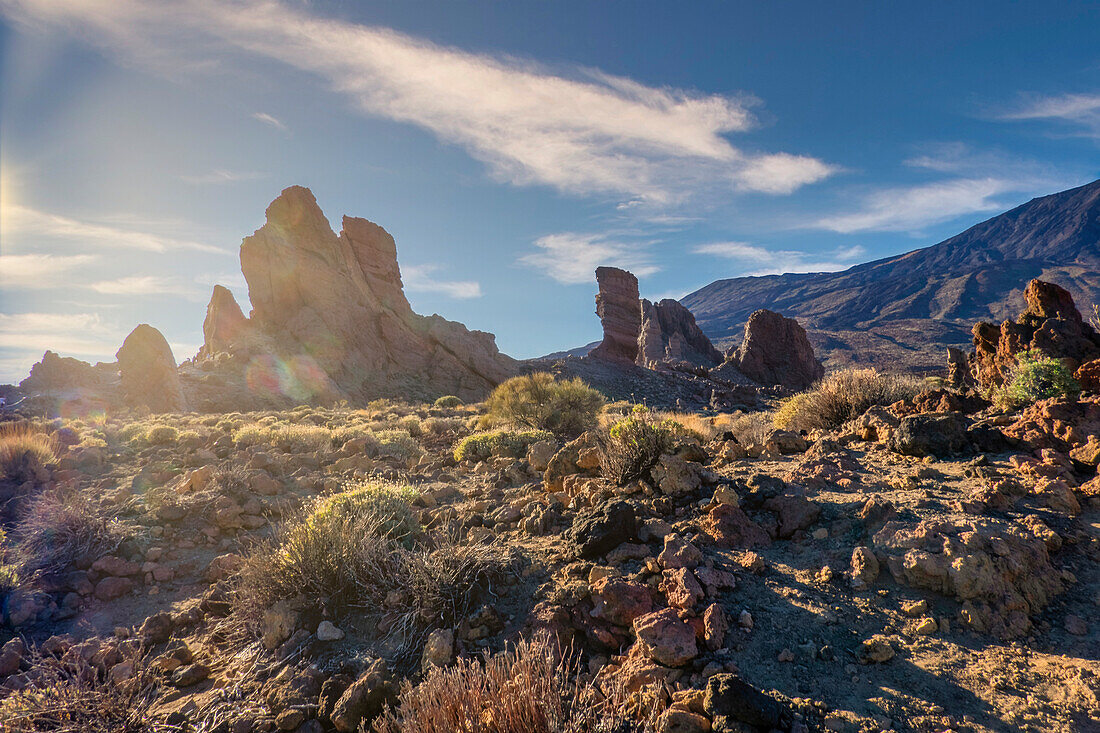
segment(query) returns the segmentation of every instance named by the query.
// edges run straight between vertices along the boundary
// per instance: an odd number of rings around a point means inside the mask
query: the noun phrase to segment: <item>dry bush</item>
[[[609,426],[598,429],[595,434],[600,458],[601,475],[622,486],[630,481],[647,476],[662,454],[671,451],[677,432],[670,421],[659,421],[644,410],[635,410],[635,415],[623,419]]]
[[[439,417],[430,417],[421,422],[421,426],[424,432],[428,433],[429,435],[440,436],[456,432],[464,427],[466,422],[463,418],[453,417],[449,418]]]
[[[457,623],[469,613],[476,599],[510,563],[505,554],[489,545],[432,544],[423,536],[406,502],[412,497],[407,488],[375,483],[319,501],[310,512],[287,521],[272,540],[259,544],[246,559],[239,576],[235,616],[255,630],[264,610],[279,600],[300,597],[339,616],[353,608],[358,613],[389,613],[389,633],[398,637],[398,658],[415,657],[431,624],[449,626]],[[396,593],[402,600],[400,608],[383,608],[386,597]]]
[[[559,382],[550,373],[541,372],[511,378],[497,386],[486,401],[487,417],[491,425],[513,425],[552,432],[559,436],[572,437],[596,425],[599,414],[605,403],[605,398],[578,378]]]
[[[916,397],[923,389],[922,380],[914,376],[879,372],[872,368],[857,369],[843,369],[828,375],[812,389],[798,394],[784,402],[774,416],[774,427],[789,430],[831,429],[859,416],[872,406],[889,405],[901,400]]]
[[[180,434],[178,428],[168,425],[160,424],[149,427],[144,434],[144,441],[150,445],[159,446],[173,444],[178,440]]]
[[[437,399],[433,404],[434,407],[442,409],[452,409],[465,405],[464,401],[460,398],[454,395],[446,395]]]
[[[397,429],[380,430],[373,433],[374,446],[368,446],[368,453],[374,457],[393,457],[407,462],[419,458],[423,452],[419,442],[406,431]]]
[[[78,491],[53,488],[44,491],[28,502],[12,533],[15,543],[15,553],[21,577],[30,577],[37,573],[53,574],[62,572],[77,559],[83,557],[97,557],[114,550],[127,536],[128,528],[122,521]]]
[[[315,452],[332,444],[332,433],[328,429],[318,426],[274,423],[270,424],[259,421],[239,428],[234,434],[234,442],[239,447],[266,445],[285,453],[304,453]]]
[[[641,733],[654,730],[653,711],[633,704],[621,687],[616,687],[603,691],[592,685],[578,681],[579,665],[573,656],[561,653],[545,634],[530,641],[524,640],[507,650],[482,660],[462,658],[450,669],[432,669],[419,685],[404,682],[395,708],[387,709],[374,725],[376,733],[574,733]]]
[[[12,733],[157,733],[179,730],[175,726],[158,725],[150,721],[148,712],[156,690],[155,676],[136,654],[124,660],[134,665],[134,675],[122,684],[108,681],[103,671],[78,656],[61,661],[49,656],[33,655],[31,659],[33,684],[0,699],[0,729]]]
[[[5,480],[20,484],[30,480],[34,480],[41,475],[45,467],[56,460],[58,447],[57,441],[40,427],[28,422],[12,422],[0,426],[0,480]]]

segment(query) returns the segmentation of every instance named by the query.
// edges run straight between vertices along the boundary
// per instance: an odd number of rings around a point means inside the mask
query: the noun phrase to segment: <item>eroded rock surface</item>
[[[143,406],[154,412],[181,412],[187,410],[187,403],[181,388],[175,359],[169,345],[160,331],[146,324],[140,324],[129,334],[116,354],[119,368],[123,398],[127,405],[138,407]]]
[[[824,368],[816,358],[804,328],[795,320],[771,311],[762,309],[753,313],[746,324],[744,338],[740,346],[726,353],[727,363],[732,363],[742,374],[759,383],[767,385],[779,385],[797,390],[805,389],[824,375]]]
[[[593,358],[625,364],[634,364],[638,358],[639,338],[641,331],[641,310],[637,278],[627,271],[612,267],[597,267],[596,274],[599,290],[596,299],[596,310],[603,328],[603,341],[589,353]]]
[[[643,299],[640,304],[642,321],[638,347],[637,364],[649,368],[656,368],[665,363],[685,363],[695,366],[712,367],[722,363],[722,355],[698,326],[692,313],[677,301],[672,299],[664,299],[656,303]]]

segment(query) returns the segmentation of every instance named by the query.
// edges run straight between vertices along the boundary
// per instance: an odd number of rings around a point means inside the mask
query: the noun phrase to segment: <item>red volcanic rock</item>
[[[169,345],[162,334],[156,329],[146,324],[140,324],[129,334],[116,354],[119,370],[124,401],[131,406],[144,406],[154,412],[180,412],[188,409],[180,384],[176,362]]]
[[[638,358],[639,338],[641,331],[641,302],[639,298],[638,281],[634,275],[622,269],[611,267],[597,267],[596,274],[599,290],[596,299],[596,313],[600,318],[604,336],[602,342],[588,354],[597,359],[625,364],[634,364]]]
[[[726,353],[727,362],[733,363],[742,374],[759,383],[767,385],[779,385],[798,390],[805,389],[824,375],[824,368],[816,358],[805,331],[797,321],[768,310],[762,309],[753,313],[746,324],[744,338],[740,346]]]
[[[319,389],[361,398],[399,394],[407,398],[427,398],[451,393],[468,400],[479,399],[516,370],[516,362],[498,351],[493,336],[435,316],[425,317],[413,312],[403,292],[394,239],[381,227],[364,219],[344,217],[342,233],[335,235],[310,190],[297,186],[286,189],[267,209],[267,223],[241,243],[241,262],[253,308],[250,324],[272,342],[275,355],[284,362],[304,364]]]
[[[651,612],[653,605],[653,592],[649,587],[617,578],[606,577],[599,580],[592,586],[592,596],[594,604],[592,615],[604,619],[613,624],[629,627],[636,618]]]
[[[1057,285],[1034,279],[1026,287],[1024,295],[1027,306],[1015,322],[1007,320],[999,326],[983,322],[975,325],[972,332],[975,349],[969,360],[972,374],[979,385],[986,388],[1003,384],[1010,376],[1017,362],[1017,354],[1029,350],[1037,350],[1052,358],[1069,359],[1073,366],[1100,358],[1100,337],[1090,325],[1082,320],[1069,292]]]
[[[757,545],[768,546],[771,542],[767,533],[755,523],[738,507],[731,504],[717,504],[704,518],[701,524],[704,532],[713,542],[722,547],[741,549],[749,549]]]
[[[1100,358],[1096,358],[1083,364],[1074,372],[1074,377],[1084,392],[1090,392],[1095,393],[1100,392]]]
[[[661,664],[672,667],[682,666],[697,656],[699,652],[696,642],[696,633],[691,625],[681,620],[673,609],[663,609],[638,618],[633,622],[638,641],[649,658]]]
[[[656,368],[663,363],[686,363],[696,366],[712,367],[722,363],[722,355],[698,326],[692,313],[675,299],[664,299],[656,304],[644,299],[640,301],[642,321],[639,340],[637,362],[640,367]]]

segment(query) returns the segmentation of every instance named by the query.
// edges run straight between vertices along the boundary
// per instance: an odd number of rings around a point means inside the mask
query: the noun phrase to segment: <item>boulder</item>
[[[967,449],[968,445],[966,418],[959,413],[925,413],[903,417],[889,439],[889,447],[896,452],[906,455],[922,457],[931,456],[946,458],[960,453]]]
[[[695,631],[691,625],[680,619],[674,609],[663,609],[635,619],[634,628],[638,641],[647,656],[657,663],[671,667],[678,667],[688,663],[699,654]]]
[[[635,538],[637,533],[637,518],[635,509],[629,502],[618,500],[610,500],[577,517],[567,535],[580,557],[592,558],[604,555],[625,541]]]
[[[143,406],[154,412],[182,412],[187,410],[187,403],[180,385],[176,362],[170,347],[162,334],[156,329],[146,324],[140,324],[129,334],[116,354],[118,362],[123,398],[127,405],[135,407]]]
[[[600,318],[603,331],[603,340],[589,354],[592,358],[628,365],[635,364],[639,355],[639,339],[641,332],[641,308],[637,278],[627,271],[612,267],[599,267],[595,270],[599,289],[596,299],[596,313]]]
[[[638,344],[637,365],[652,369],[668,363],[708,367],[718,366],[723,361],[722,354],[713,345],[697,324],[693,314],[675,299],[664,299],[655,304],[643,298],[640,302],[641,314],[641,326]]]
[[[815,358],[813,349],[802,326],[795,320],[763,308],[753,313],[746,324],[743,341],[738,347],[727,352],[726,361],[733,364],[741,374],[763,385],[779,385],[795,390],[803,390],[824,376],[824,366]]]
[[[765,730],[778,727],[782,709],[777,701],[761,692],[734,674],[721,673],[708,678],[703,705],[705,711],[717,722],[721,718],[729,719]],[[716,725],[717,730],[736,729],[726,725],[720,728]]]
[[[330,719],[336,730],[345,733],[368,728],[373,719],[379,715],[388,699],[392,696],[393,691],[388,670],[383,660],[376,660],[359,678],[348,687],[334,704]]]

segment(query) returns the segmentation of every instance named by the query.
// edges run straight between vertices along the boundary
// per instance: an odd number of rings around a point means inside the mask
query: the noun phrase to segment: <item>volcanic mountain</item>
[[[719,280],[680,299],[693,312],[701,329],[722,348],[736,343],[750,314],[763,307],[794,317],[807,328],[816,351],[828,367],[863,364],[931,370],[943,367],[943,345],[970,345],[970,327],[978,320],[999,322],[1018,313],[1023,305],[1022,285],[1035,277],[1067,287],[1084,312],[1100,301],[1100,181],[1035,199],[933,246],[852,267],[841,272],[776,275]]]

